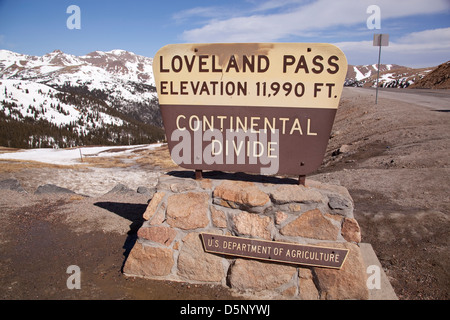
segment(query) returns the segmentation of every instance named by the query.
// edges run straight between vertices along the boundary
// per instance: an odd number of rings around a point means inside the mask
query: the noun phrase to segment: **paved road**
[[[413,89],[403,89],[381,88],[378,93],[378,102],[380,102],[384,99],[397,100],[425,107],[434,110],[444,112],[450,112],[450,90]],[[375,89],[371,88],[361,88],[347,87],[346,90],[354,90],[361,94],[369,94],[373,95],[375,103]]]

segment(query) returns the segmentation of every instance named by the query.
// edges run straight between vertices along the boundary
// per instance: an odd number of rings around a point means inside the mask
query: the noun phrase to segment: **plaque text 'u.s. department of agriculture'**
[[[204,247],[206,252],[250,258],[261,260],[272,261],[303,265],[341,269],[348,253],[349,249],[334,248],[318,246],[304,245],[281,242],[259,240],[239,237],[202,233],[201,235]]]

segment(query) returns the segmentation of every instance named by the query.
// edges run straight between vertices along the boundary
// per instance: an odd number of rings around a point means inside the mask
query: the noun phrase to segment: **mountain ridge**
[[[118,144],[154,142],[164,139],[164,135],[152,67],[154,59],[120,49],[105,51],[98,50],[79,56],[65,53],[58,49],[39,57],[1,49],[0,54],[0,120],[3,130],[0,134],[0,145],[23,147],[67,147],[90,144]],[[416,69],[393,64],[380,64],[379,86],[386,87],[406,88],[418,83],[438,67]],[[378,67],[376,63],[371,65],[349,65],[344,86],[376,87]],[[444,79],[427,80],[426,83],[444,83],[448,77],[448,69],[443,69],[438,75]],[[39,130],[32,125],[33,121],[39,124]]]
[[[400,88],[407,88],[423,78],[437,67],[419,68],[414,68],[393,64],[380,64],[379,82],[378,82],[380,87]],[[370,87],[376,87],[378,71],[378,64],[373,64],[371,65],[348,65],[348,69],[345,82],[345,86]]]
[[[60,50],[55,50],[42,56],[33,56],[21,54],[6,50],[0,50],[0,114],[4,127],[17,128],[14,135],[7,134],[10,138],[6,139],[2,136],[0,144],[11,146],[26,147],[44,146],[65,147],[80,144],[102,143],[102,144],[155,142],[164,138],[152,70],[153,59],[137,55],[127,51],[118,49],[107,52],[95,51],[82,56],[76,56],[64,53]],[[39,132],[39,139],[31,128],[24,129],[26,122],[33,120],[39,122],[44,131],[56,126],[63,137],[48,136]],[[98,139],[99,134],[105,139]]]

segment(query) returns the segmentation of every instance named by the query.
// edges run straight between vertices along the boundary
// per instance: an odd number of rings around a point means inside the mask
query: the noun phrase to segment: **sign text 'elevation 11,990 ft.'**
[[[172,159],[179,165],[187,169],[208,170],[239,171],[266,174],[285,174],[306,175],[319,167],[323,159],[341,94],[347,68],[347,61],[341,50],[331,44],[299,43],[240,43],[236,44],[179,44],[166,46],[159,50],[154,59],[153,67],[161,112]]]

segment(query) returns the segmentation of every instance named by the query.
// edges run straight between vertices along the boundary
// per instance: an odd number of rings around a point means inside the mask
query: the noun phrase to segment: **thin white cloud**
[[[382,48],[382,55],[384,63],[394,63],[404,65],[411,67],[431,67],[450,60],[450,28],[439,28],[410,33],[394,41],[390,41],[389,46]],[[335,43],[346,55],[350,64],[364,64],[363,58],[365,62],[369,56],[375,64],[378,53],[378,48],[373,46],[373,41],[357,41],[353,42],[343,42]]]
[[[382,19],[401,17],[423,14],[429,14],[442,12],[450,8],[449,0],[398,0],[394,1],[390,0],[365,0],[361,1],[347,0],[334,1],[326,0],[319,0],[311,2],[299,1],[297,5],[293,6],[297,1],[287,0],[278,5],[273,1],[267,1],[251,10],[245,12],[240,16],[225,18],[219,13],[218,18],[206,22],[202,27],[185,30],[181,37],[187,42],[255,42],[274,41],[293,36],[302,36],[306,33],[321,31],[325,33],[331,30],[365,23],[368,17],[366,10],[369,5],[376,4],[381,8]],[[275,7],[280,12],[274,13],[257,13],[261,11],[269,11]]]
[[[205,18],[211,19],[215,17],[215,18],[219,18],[220,17],[217,13],[222,13],[221,17],[224,18],[223,12],[223,8],[215,7],[196,7],[189,9],[174,13],[172,17],[177,23],[182,23],[190,19],[199,19],[199,18],[203,20]]]
[[[417,46],[429,50],[437,50],[444,49],[448,51],[450,57],[450,50],[448,50],[450,48],[450,27],[448,28],[443,28],[427,30],[416,32],[411,33],[404,36],[399,39],[395,45],[399,47],[412,45]]]
[[[0,34],[0,46],[1,46],[6,49],[10,50],[14,50],[16,48],[16,44],[9,41],[9,39],[7,42],[6,36],[2,34]]]
[[[288,7],[292,5],[297,5],[297,6],[305,3],[307,1],[303,0],[270,0],[262,2],[259,1],[255,1],[256,4],[257,2],[257,6],[250,10],[253,12],[260,12],[264,11],[277,9],[284,8]]]

